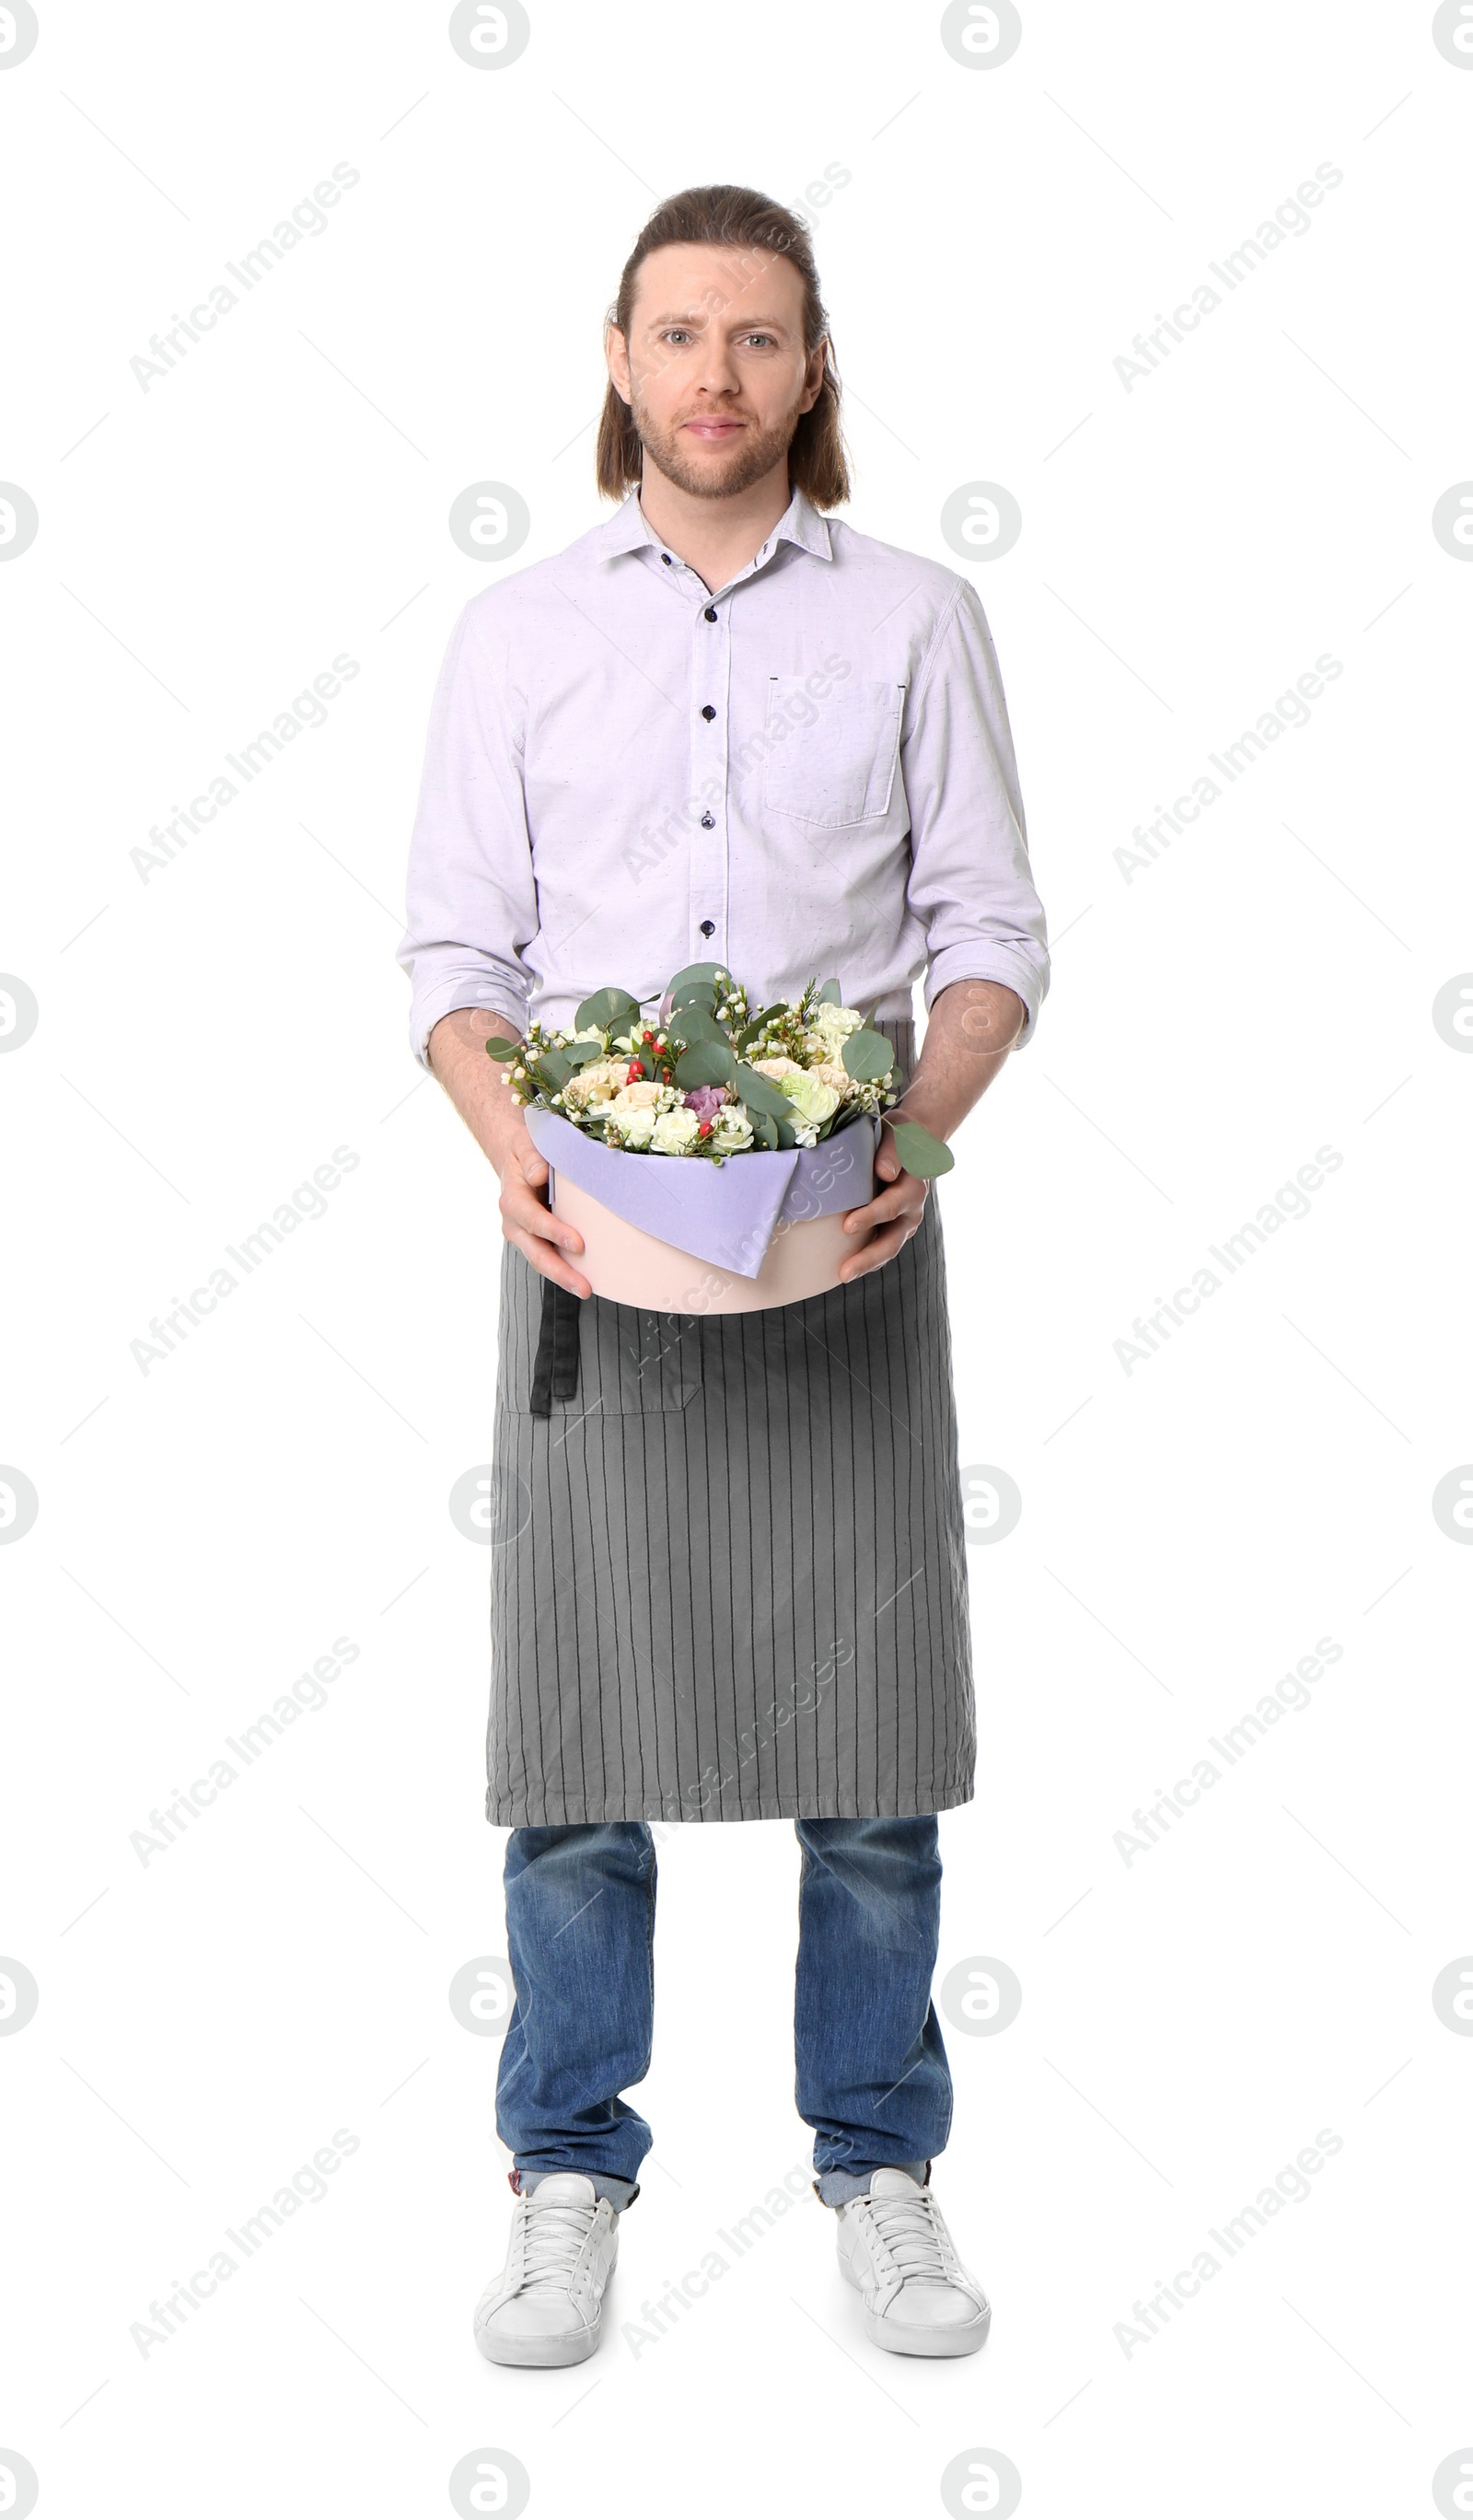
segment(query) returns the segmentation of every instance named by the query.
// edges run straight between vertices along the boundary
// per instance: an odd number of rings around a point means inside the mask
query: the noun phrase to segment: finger
[[[882,1223],[889,1223],[903,1214],[913,1214],[918,1224],[920,1210],[915,1201],[913,1188],[909,1185],[885,1192],[864,1206],[848,1212],[844,1219],[845,1231],[852,1234]]]
[[[581,1298],[591,1297],[593,1290],[589,1282],[558,1255],[558,1246],[544,1238],[530,1234],[524,1229],[508,1223],[504,1228],[505,1238],[522,1251],[537,1272]]]
[[[843,1263],[838,1273],[840,1282],[847,1282],[883,1265],[899,1251],[910,1238],[908,1233],[898,1228],[892,1228],[875,1236],[859,1253]]]
[[[528,1236],[553,1244],[570,1253],[583,1251],[583,1238],[573,1226],[557,1218],[552,1211],[533,1197],[519,1197],[513,1188],[503,1200],[502,1212],[508,1228],[516,1228]]]

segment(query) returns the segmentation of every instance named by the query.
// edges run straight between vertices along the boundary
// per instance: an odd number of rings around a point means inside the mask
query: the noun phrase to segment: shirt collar
[[[791,542],[814,557],[826,562],[833,558],[827,522],[800,489],[794,488],[786,511],[751,563],[754,567],[773,556],[779,542]],[[658,552],[663,548],[645,517],[637,489],[632,489],[614,514],[600,530],[602,559],[607,560],[645,545]]]

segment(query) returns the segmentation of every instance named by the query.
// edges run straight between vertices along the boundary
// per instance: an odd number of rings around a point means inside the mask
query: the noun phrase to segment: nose
[[[694,388],[711,401],[739,392],[740,381],[731,347],[724,337],[710,337],[703,342],[695,364]]]

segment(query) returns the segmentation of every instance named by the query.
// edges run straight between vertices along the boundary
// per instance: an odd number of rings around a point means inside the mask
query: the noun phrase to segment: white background
[[[996,2448],[1022,2475],[1025,2513],[1431,2513],[1433,2470],[1472,2437],[1467,2115],[1473,2047],[1434,2013],[1433,1978],[1470,1949],[1466,1552],[1433,1520],[1433,1487],[1468,1458],[1466,1111],[1473,1064],[1433,1027],[1434,995],[1473,964],[1464,806],[1469,570],[1433,538],[1433,503],[1470,472],[1465,303],[1469,74],[1436,49],[1425,6],[1028,7],[1014,58],[979,72],[943,48],[935,9],[542,5],[521,60],[489,73],[458,59],[437,7],[106,8],[77,0],[0,81],[10,381],[0,471],[36,502],[38,537],[0,576],[10,808],[3,967],[35,995],[35,1033],[0,1062],[5,1110],[10,1354],[0,1450],[40,1500],[33,1529],[0,1552],[7,1618],[1,1946],[38,1984],[36,2017],[0,2044],[8,2146],[0,2436],[40,2477],[40,2512],[439,2513],[456,2461],[487,2446],[520,2460],[536,2514],[937,2510],[949,2461]],[[859,528],[943,560],[942,502],[976,478],[1011,489],[1024,528],[1008,555],[970,564],[998,640],[1056,966],[1037,1035],[964,1127],[944,1187],[963,1464],[1005,1468],[1024,1500],[1011,1536],[971,1550],[980,1741],[976,1802],[946,1819],[943,1961],[1005,1959],[1024,1995],[1005,2034],[949,2032],[958,2112],[936,2188],[996,2314],[980,2358],[928,2365],[873,2352],[833,2264],[833,2222],[806,2197],[659,2341],[636,2354],[620,2328],[808,2153],[790,2094],[796,1853],[787,1824],[668,1830],[661,1848],[656,2058],[639,2099],[657,2131],[595,2362],[560,2374],[491,2369],[469,2332],[510,2211],[491,2112],[497,2047],[452,2017],[452,1973],[504,1946],[498,1832],[482,1817],[488,1556],[451,1522],[449,1489],[491,1451],[496,1183],[406,1047],[401,885],[429,693],[452,622],[489,573],[449,539],[450,501],[483,477],[522,492],[533,562],[591,526],[603,309],[654,200],[692,181],[744,180],[791,202],[832,162],[849,175],[814,223],[847,402]],[[341,652],[361,667],[328,712],[171,863],[143,877],[130,854]],[[147,392],[128,364],[342,160],[361,180],[282,265]],[[340,1637],[359,1659],[169,1850],[141,1863],[132,1834]],[[266,2246],[146,2358],[129,2329],[341,2128],[359,2148]],[[1343,173],[1311,220],[1129,392],[1112,364],[1326,160]],[[1115,1835],[1325,1636],[1342,1658],[1149,1852],[1126,1864]],[[341,1146],[357,1169],[176,1351],[142,1372],[130,1345]],[[1114,854],[1326,652],[1344,671],[1169,853],[1127,878]],[[1127,1372],[1114,1345],[1326,1145],[1341,1166],[1159,1351]],[[1114,2329],[1325,2129],[1342,2149],[1147,2345]]]

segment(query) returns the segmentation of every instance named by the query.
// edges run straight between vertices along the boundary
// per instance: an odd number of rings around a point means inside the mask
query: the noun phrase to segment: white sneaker
[[[581,2174],[558,2173],[543,2177],[532,2193],[516,2198],[505,2270],[483,2293],[474,2313],[474,2334],[482,2355],[501,2364],[558,2366],[585,2361],[600,2345],[603,2291],[618,2255],[617,2211],[607,2199],[598,2198],[592,2181]]]
[[[960,2356],[978,2350],[989,2331],[991,2309],[982,2288],[960,2264],[932,2191],[902,2169],[887,2166],[874,2173],[869,2194],[857,2196],[840,2207],[837,2245],[842,2274],[862,2293],[868,2338],[887,2351],[927,2356]]]

